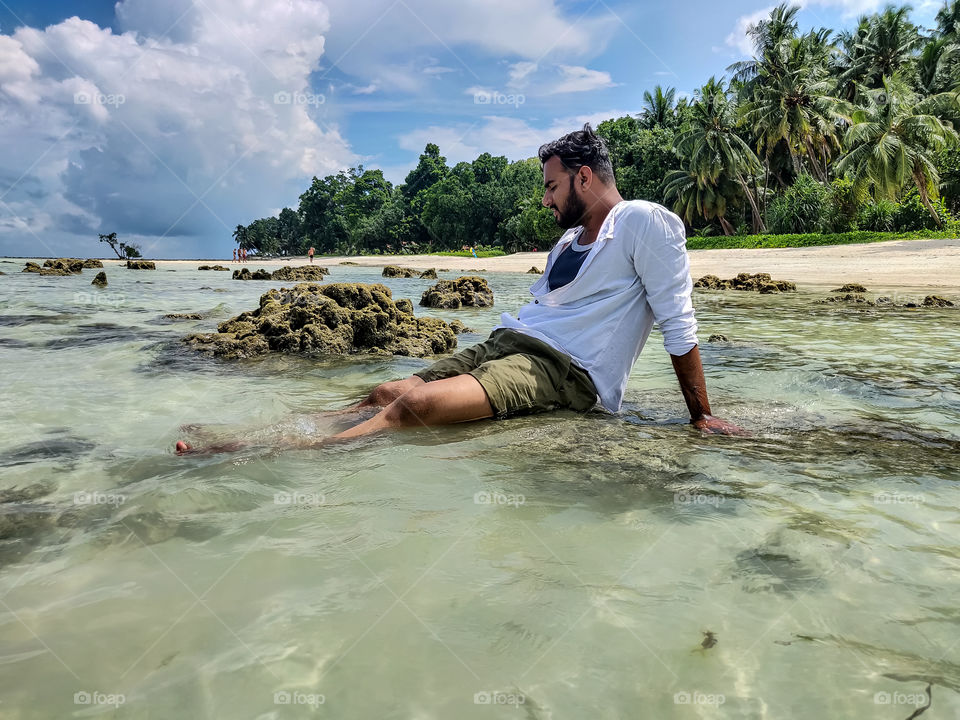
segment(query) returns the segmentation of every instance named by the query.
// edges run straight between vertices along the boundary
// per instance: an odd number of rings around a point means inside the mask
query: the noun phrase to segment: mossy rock
[[[261,269],[251,272],[249,268],[242,268],[233,272],[232,279],[237,280],[271,280],[271,273],[263,269]]]
[[[36,263],[28,261],[22,271],[36,273],[40,275],[51,276],[66,276],[80,273],[84,267],[84,260],[72,258],[60,258],[58,259],[49,259],[45,260],[42,267]]]
[[[418,277],[418,272],[410,268],[403,268],[398,266],[388,265],[383,268],[382,276],[386,278],[414,278]]]
[[[128,269],[141,270],[156,270],[155,262],[144,260],[127,260],[126,266]]]
[[[865,305],[874,307],[875,303],[867,299],[864,295],[857,293],[848,293],[843,295],[832,296],[818,302],[819,304],[842,303]]]
[[[342,266],[360,266],[360,264],[356,262],[352,261],[343,261],[339,263]]]
[[[414,308],[413,304],[411,300],[406,298],[402,298],[395,301],[396,306],[398,310],[405,313],[410,315],[414,314]]]
[[[708,341],[709,343],[728,342],[728,337],[722,334],[713,334],[709,336]]]
[[[438,279],[437,272],[435,268],[430,268],[420,273],[419,276],[420,279]]]
[[[448,309],[456,309],[462,307],[489,307],[493,305],[494,299],[493,292],[484,278],[473,276],[464,276],[452,281],[448,280],[442,280],[424,292],[419,305],[433,308]]]
[[[538,268],[536,266],[532,266],[528,271],[525,272],[528,274],[534,274],[538,275],[542,274],[543,271],[542,271]]]
[[[867,288],[859,283],[847,283],[838,288],[831,291],[831,292],[842,293],[863,293],[867,292]]]
[[[196,348],[222,358],[232,359],[252,357],[269,353],[334,354],[338,355],[360,353],[405,355],[418,357],[447,352],[456,347],[456,335],[448,324],[438,318],[417,318],[412,315],[412,303],[394,302],[389,288],[381,284],[335,283],[329,285],[299,284],[291,289],[273,289],[261,296],[259,307],[218,324],[218,333],[189,335],[183,340]]]
[[[107,287],[108,282],[107,277],[105,272],[101,271],[95,277],[91,284],[98,287],[102,288]]]
[[[97,259],[84,259],[83,262],[83,269],[96,269],[104,267],[103,262]]]
[[[922,307],[952,307],[955,303],[939,296],[931,295],[925,297],[922,303]]]
[[[458,335],[463,333],[474,332],[474,330],[466,326],[463,322],[458,319],[455,319],[449,323],[452,330]]]
[[[325,275],[329,275],[329,268],[312,265],[307,265],[305,266],[286,266],[274,271],[269,278],[276,281],[321,281]]]
[[[169,313],[162,316],[162,319],[169,320],[200,320],[204,318],[204,315],[200,313]]]
[[[722,279],[712,274],[703,276],[694,283],[694,287],[700,289],[750,291],[759,292],[764,294],[796,291],[795,283],[783,280],[773,280],[768,273],[739,273],[736,277],[729,279]]]
[[[225,271],[230,272],[229,268],[222,265],[216,264],[218,265],[202,265],[198,267],[198,270],[203,271]]]

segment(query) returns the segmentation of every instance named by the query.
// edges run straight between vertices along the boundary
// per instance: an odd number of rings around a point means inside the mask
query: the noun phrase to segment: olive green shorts
[[[424,370],[413,374],[429,382],[468,373],[476,378],[484,389],[497,418],[568,408],[582,412],[590,410],[597,402],[597,391],[587,372],[573,364],[570,357],[539,340],[510,329],[497,329],[487,340],[439,361]]]

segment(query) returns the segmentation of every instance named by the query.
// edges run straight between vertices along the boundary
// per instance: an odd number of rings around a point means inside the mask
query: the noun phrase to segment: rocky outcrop
[[[536,266],[532,266],[528,271],[525,272],[528,274],[535,274],[539,275],[543,272],[538,268]]]
[[[413,315],[414,313],[414,308],[413,304],[411,300],[406,298],[402,298],[394,302],[398,310],[406,314]]]
[[[437,318],[418,318],[398,308],[386,286],[378,284],[334,283],[329,285],[299,284],[291,289],[273,289],[261,296],[259,308],[239,315],[218,325],[218,333],[189,335],[183,340],[195,348],[222,358],[233,359],[257,356],[269,353],[342,354],[363,353],[404,355],[419,357],[448,351],[456,347],[456,335],[448,324]]]
[[[161,319],[168,320],[200,320],[204,318],[204,315],[200,313],[169,313],[163,315]]]
[[[438,279],[437,272],[435,268],[430,268],[420,273],[419,276],[420,279]]]
[[[930,295],[925,297],[922,302],[915,302],[911,301],[899,304],[894,302],[890,297],[884,296],[877,297],[875,301],[869,299],[860,293],[847,293],[847,294],[828,297],[824,299],[816,301],[816,304],[842,304],[859,305],[882,308],[904,308],[908,309],[925,308],[939,308],[956,306],[954,302],[940,296]]]
[[[922,303],[922,307],[950,307],[955,306],[953,302],[939,296],[932,295],[925,297]]]
[[[155,270],[156,268],[155,262],[144,260],[127,260],[126,266],[128,269],[141,270]]]
[[[342,266],[359,266],[360,264],[356,262],[352,261],[343,261],[339,263]]]
[[[321,281],[324,276],[329,274],[329,270],[324,267],[307,265],[309,266],[286,266],[272,272],[262,269],[251,272],[247,267],[233,271],[232,280],[269,280],[290,282],[301,281]]]
[[[489,307],[493,305],[494,299],[493,293],[485,279],[477,276],[464,276],[452,281],[448,280],[441,280],[422,294],[420,305],[433,308],[456,309],[464,306],[473,307]]]
[[[91,284],[98,287],[102,288],[107,287],[108,282],[107,277],[105,272],[101,271],[95,277]]]
[[[274,271],[269,278],[276,281],[284,281],[288,282],[301,281],[321,281],[325,275],[329,275],[329,268],[312,265],[307,265],[305,266],[286,266]]]
[[[251,272],[248,267],[237,270],[233,270],[232,279],[237,280],[271,280],[271,273],[263,269],[261,269]]]
[[[728,337],[722,334],[713,334],[709,336],[708,341],[709,343],[728,342]]]
[[[844,293],[863,293],[867,292],[867,288],[859,283],[847,283],[838,288],[831,291],[831,292]]]
[[[386,278],[414,278],[418,277],[418,271],[408,268],[404,268],[397,266],[388,265],[383,268],[382,276]]]
[[[61,258],[57,259],[49,259],[45,260],[42,267],[36,263],[32,262],[27,262],[22,272],[30,272],[37,273],[41,275],[48,275],[63,276],[81,273],[84,267],[104,267],[100,261],[92,260],[85,260],[73,258]],[[87,263],[97,263],[96,265]]]
[[[455,319],[449,323],[452,330],[458,335],[464,333],[470,333],[474,332],[474,330],[466,326],[463,322],[458,319]]]
[[[700,289],[754,291],[766,294],[783,292],[796,291],[795,283],[783,280],[773,280],[768,273],[751,274],[747,273],[739,273],[736,277],[724,280],[714,275],[706,275],[700,278],[694,283],[694,287]]]
[[[198,270],[203,271],[225,271],[229,272],[229,268],[222,265],[216,264],[218,265],[202,265],[198,267]]]

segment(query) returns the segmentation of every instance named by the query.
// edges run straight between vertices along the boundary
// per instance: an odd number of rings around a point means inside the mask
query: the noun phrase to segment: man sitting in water
[[[659,325],[693,423],[704,432],[740,434],[738,426],[711,415],[698,347],[684,226],[680,218],[660,205],[641,200],[624,201],[618,192],[606,146],[588,125],[539,148],[545,190],[542,205],[552,209],[557,223],[566,231],[548,256],[544,273],[530,290],[534,298],[514,317],[505,312],[488,340],[442,360],[408,378],[379,385],[354,409],[383,408],[374,416],[334,436],[340,438],[356,437],[391,428],[439,425],[566,408],[587,412],[598,402],[609,411],[619,411],[630,372],[655,322]],[[183,442],[177,444],[178,453],[193,450]]]

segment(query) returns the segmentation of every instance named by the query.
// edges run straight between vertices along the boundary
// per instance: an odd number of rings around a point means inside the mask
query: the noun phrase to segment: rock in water
[[[382,276],[388,278],[414,278],[418,276],[418,272],[409,268],[403,268],[396,266],[388,265],[383,268]]]
[[[420,305],[434,308],[455,309],[463,306],[476,307],[491,307],[494,301],[493,293],[485,279],[477,276],[464,276],[452,281],[441,280],[422,294]]]
[[[420,279],[438,279],[437,272],[435,268],[430,268],[420,273],[419,276]]]
[[[398,310],[406,314],[413,315],[414,313],[414,308],[413,304],[411,300],[406,298],[402,298],[394,302]]]
[[[233,271],[232,279],[237,280],[271,280],[271,275],[267,270],[262,269],[252,272],[247,268]]]
[[[844,293],[863,293],[867,292],[867,288],[859,283],[847,283],[838,288],[831,291],[831,292]]]
[[[108,282],[107,277],[105,272],[101,271],[95,277],[91,284],[101,288],[107,287]]]
[[[527,272],[527,274],[535,274],[539,275],[543,272],[538,268],[536,266],[532,266]]]
[[[128,269],[143,270],[155,270],[156,268],[155,262],[144,260],[127,260],[126,266]]]
[[[198,267],[198,270],[203,271],[225,271],[229,272],[229,268],[218,264],[212,266],[208,265],[202,265]]]
[[[329,268],[312,265],[296,266],[298,267],[289,266],[283,267],[275,271],[271,274],[270,279],[278,281],[321,281],[325,275],[329,275]]]
[[[83,268],[87,269],[104,268],[102,261],[95,259],[87,259],[83,261]]]
[[[437,318],[417,318],[400,308],[393,300],[389,288],[381,284],[334,283],[329,285],[299,284],[292,289],[274,289],[261,296],[259,308],[221,323],[217,333],[189,335],[183,340],[196,348],[222,358],[234,359],[257,356],[272,352],[318,354],[349,354],[356,353],[393,354],[420,357],[449,351],[456,347],[456,335],[447,323]]]
[[[728,342],[727,336],[720,334],[713,334],[708,337],[708,342],[712,343],[721,342]]]
[[[85,266],[85,261],[80,259],[68,258],[61,258],[57,259],[49,259],[44,261],[43,267],[33,262],[27,262],[22,272],[31,272],[43,275],[65,276],[75,274],[79,274]]]
[[[474,330],[466,326],[463,322],[458,319],[455,319],[449,323],[451,328],[458,335],[463,333],[474,332]]]
[[[747,273],[740,273],[734,278],[724,280],[714,275],[704,275],[694,283],[694,287],[699,289],[754,291],[766,294],[793,291],[797,290],[795,283],[782,280],[773,280],[768,273],[751,274]]]
[[[922,305],[925,307],[950,307],[954,305],[953,302],[939,296],[931,295],[924,298]]]

